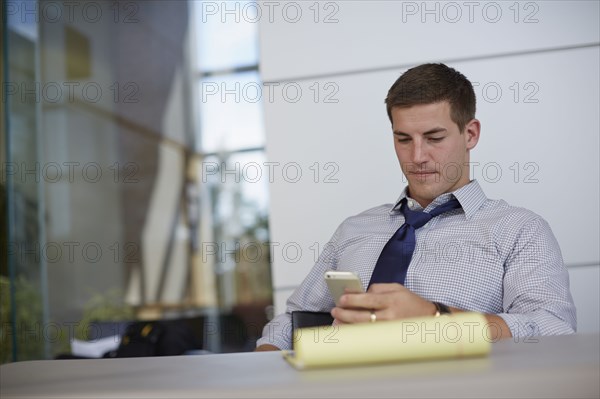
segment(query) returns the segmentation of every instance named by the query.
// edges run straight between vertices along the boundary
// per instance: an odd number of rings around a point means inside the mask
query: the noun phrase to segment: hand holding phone
[[[336,306],[339,306],[340,297],[346,292],[350,292],[361,293],[365,291],[359,278],[353,272],[337,271],[327,271],[324,276],[330,292],[335,302]]]

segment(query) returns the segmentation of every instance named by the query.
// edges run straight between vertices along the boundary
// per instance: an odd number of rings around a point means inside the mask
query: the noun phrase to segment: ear
[[[476,119],[472,119],[465,127],[464,133],[465,137],[466,146],[467,150],[471,150],[477,145],[480,135],[481,126],[480,121]]]

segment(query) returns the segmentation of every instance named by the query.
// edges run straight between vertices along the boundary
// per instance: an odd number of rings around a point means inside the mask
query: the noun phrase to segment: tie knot
[[[416,211],[410,210],[405,203],[402,208],[403,208],[403,212],[405,219],[405,223],[411,226],[416,229],[420,228],[432,219],[434,217],[430,214],[422,211]]]
[[[421,211],[414,211],[410,209],[407,204],[406,199],[403,203],[401,207],[401,211],[405,218],[405,223],[417,229],[423,226],[433,218],[441,214],[454,209],[460,208],[460,204],[456,198],[453,198],[445,203],[438,206],[432,210],[428,213]]]

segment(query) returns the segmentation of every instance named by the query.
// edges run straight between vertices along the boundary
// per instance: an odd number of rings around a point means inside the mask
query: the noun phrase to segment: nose
[[[427,155],[426,150],[421,140],[414,140],[413,142],[412,155],[412,162],[415,164],[419,165],[427,161]]]

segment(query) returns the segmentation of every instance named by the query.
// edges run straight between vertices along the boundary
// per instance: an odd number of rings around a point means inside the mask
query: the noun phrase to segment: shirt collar
[[[437,206],[446,202],[454,196],[460,203],[466,218],[470,219],[473,215],[487,199],[485,194],[479,184],[476,180],[472,180],[470,183],[450,193],[446,193],[439,196],[432,201],[425,210],[429,211]],[[402,200],[409,197],[407,196],[408,186],[405,186],[399,197],[388,213],[392,214],[400,212],[400,207]]]

